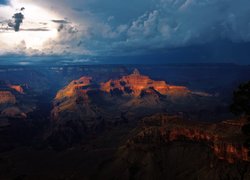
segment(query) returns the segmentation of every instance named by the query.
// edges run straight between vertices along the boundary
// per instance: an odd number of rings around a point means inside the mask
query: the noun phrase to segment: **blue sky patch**
[[[0,0],[0,4],[7,4],[9,2],[6,0]]]

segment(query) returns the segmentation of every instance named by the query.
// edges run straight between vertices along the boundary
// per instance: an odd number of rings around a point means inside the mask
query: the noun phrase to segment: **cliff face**
[[[248,154],[249,150],[243,146],[244,138],[243,134],[241,132],[242,123],[235,121],[235,123],[225,121],[221,123],[216,124],[212,124],[186,121],[180,117],[176,116],[170,116],[162,114],[158,114],[153,116],[144,118],[139,133],[135,137],[128,141],[128,144],[139,143],[149,143],[151,142],[166,143],[177,141],[191,141],[197,143],[203,143],[210,147],[213,152],[218,158],[226,161],[229,163],[233,163],[237,161],[250,161]]]
[[[124,95],[130,95],[138,97],[141,93],[143,89],[144,90],[149,89],[149,88],[154,89],[158,92],[163,95],[172,94],[184,94],[190,91],[186,87],[178,86],[173,86],[169,85],[164,81],[155,81],[151,79],[147,76],[141,75],[137,69],[136,68],[132,74],[127,76],[123,76],[121,79],[113,80],[109,80],[108,82],[102,83],[101,84],[101,90],[111,94],[117,92]]]
[[[75,80],[73,81],[63,89],[58,92],[55,98],[55,100],[60,100],[65,98],[69,98],[74,96],[79,93],[86,94],[89,89],[90,91],[90,88],[88,87],[91,83],[92,79],[91,77],[82,77],[78,80]]]
[[[182,116],[170,116],[166,114],[155,114],[155,115],[143,118],[139,125],[129,133],[127,142],[120,146],[112,159],[102,164],[98,178],[109,179],[121,179],[125,180],[132,179],[148,179],[146,180],[157,179],[161,180],[168,179],[183,179],[187,180],[200,179],[206,180],[237,179],[248,180],[250,177],[250,166],[248,154],[248,150],[243,147],[244,137],[241,133],[241,128],[244,121],[238,120],[226,121],[219,123],[204,123],[185,120]]]
[[[16,103],[16,99],[14,95],[9,91],[0,91],[0,104],[15,104]]]
[[[52,111],[52,115],[53,119],[62,119],[65,114],[70,114],[68,113],[73,112],[75,113],[77,117],[95,117],[96,115],[92,107],[90,98],[88,94],[90,92],[95,90],[92,86],[92,78],[90,77],[82,77],[78,80],[73,81],[67,86],[63,89],[58,92],[53,102],[54,107]]]
[[[22,86],[18,85],[9,85],[10,88],[21,94],[24,94],[24,90]]]
[[[12,118],[25,118],[27,117],[27,113],[33,111],[33,110],[35,107],[35,105],[33,104],[31,96],[25,94],[23,87],[19,85],[14,85],[1,81],[0,84],[0,117],[7,118],[11,117]]]

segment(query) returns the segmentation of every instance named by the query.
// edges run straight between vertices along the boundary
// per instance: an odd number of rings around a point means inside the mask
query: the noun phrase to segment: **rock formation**
[[[16,103],[16,99],[14,95],[9,91],[0,91],[0,104],[15,104]]]
[[[164,81],[155,81],[149,78],[148,76],[142,75],[140,73],[136,68],[132,74],[127,76],[123,76],[121,79],[115,80],[109,80],[108,82],[102,83],[101,84],[101,90],[112,94],[118,93],[126,95],[130,95],[138,97],[141,94],[142,90],[146,90],[150,88],[154,89],[158,92],[163,95],[172,94],[181,94],[189,92],[189,91],[186,87],[180,86],[173,86],[169,85]]]
[[[143,118],[140,129],[138,133],[135,137],[128,141],[128,144],[139,143],[154,143],[158,141],[158,143],[167,143],[175,141],[180,141],[184,140],[199,143],[204,143],[209,146],[215,155],[220,159],[225,160],[230,163],[233,163],[237,161],[250,161],[248,154],[249,150],[243,146],[244,137],[241,131],[242,124],[240,120],[235,120],[234,123],[226,121],[217,124],[213,124],[187,121],[178,116],[169,116],[166,114],[157,114],[150,117]]]
[[[2,117],[13,118],[25,118],[27,117],[27,113],[33,111],[33,110],[35,107],[31,99],[32,96],[26,95],[22,86],[18,85],[13,85],[4,81],[1,81],[0,84],[0,114]]]
[[[58,92],[55,98],[55,100],[59,100],[63,98],[67,98],[72,97],[78,93],[86,93],[89,89],[89,87],[87,87],[91,84],[92,78],[90,77],[82,77],[78,80],[74,80],[68,85],[63,89]]]
[[[18,85],[9,85],[10,88],[15,90],[17,92],[21,94],[24,94],[24,90],[22,86]]]
[[[61,90],[57,94],[53,102],[54,107],[52,113],[52,118],[57,119],[64,118],[66,113],[68,114],[74,112],[76,116],[80,114],[80,119],[84,117],[87,119],[90,117],[104,116],[104,114],[107,114],[107,109],[111,109],[118,112],[132,110],[143,107],[156,109],[160,107],[164,107],[164,104],[166,100],[166,95],[171,96],[183,95],[187,95],[191,92],[185,87],[179,86],[175,86],[167,85],[165,81],[156,81],[152,80],[147,76],[141,75],[137,69],[130,75],[124,76],[120,79],[116,80],[110,80],[107,82],[98,84],[94,82],[91,77],[82,77],[78,80],[74,80]],[[108,104],[108,106],[104,106],[103,104]],[[102,114],[97,114],[101,112],[105,112]],[[114,114],[110,115],[113,116]]]

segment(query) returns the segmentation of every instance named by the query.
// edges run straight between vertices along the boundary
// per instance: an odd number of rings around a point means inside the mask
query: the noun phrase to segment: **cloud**
[[[68,21],[64,20],[52,20],[52,22],[61,24],[65,24],[70,23]]]
[[[28,28],[26,29],[22,28],[18,30],[23,31],[37,32],[41,32],[50,31],[50,29],[49,29],[45,27],[46,28]],[[13,30],[7,27],[0,27],[0,33],[4,33],[8,31],[12,31]]]
[[[238,0],[240,1],[228,0],[225,1],[217,0],[135,0],[132,8],[130,2],[125,1],[117,3],[110,0],[100,1],[101,0],[92,1],[86,0],[76,2],[66,1],[59,7],[64,13],[66,17],[77,24],[81,27],[85,26],[84,30],[79,29],[78,36],[82,42],[81,47],[87,48],[95,54],[106,55],[117,54],[119,55],[150,52],[159,49],[167,49],[186,46],[204,44],[221,39],[236,42],[250,42],[250,2],[246,0]],[[80,9],[75,10],[77,7],[83,7]],[[63,30],[62,34],[68,33]],[[67,9],[64,7],[70,7]]]
[[[51,1],[47,0],[38,0],[34,1],[26,0],[21,0],[25,4],[33,4],[49,12],[52,11],[59,16],[44,20],[35,18],[32,22],[43,23],[36,27],[22,25],[22,30],[29,29],[49,31],[53,28],[57,31],[56,36],[47,39],[43,46],[38,49],[40,53],[49,54],[55,54],[64,53],[65,55],[74,54],[78,54],[82,55],[87,54],[103,56],[108,55],[119,55],[142,54],[163,50],[167,51],[172,48],[177,48],[208,43],[222,39],[234,42],[250,42],[250,0],[183,0],[134,0],[132,6],[130,1],[96,0],[86,0],[82,1],[78,0],[73,1],[69,0],[62,1],[58,0]],[[11,0],[11,3],[20,2],[20,0]],[[27,13],[30,9],[24,6]],[[27,39],[25,44],[29,45]]]
[[[16,32],[19,31],[20,27],[21,23],[22,24],[24,17],[24,16],[20,11],[19,13],[15,13],[12,18],[14,18],[14,26],[13,24],[14,29]],[[12,27],[12,25],[9,26]]]
[[[24,31],[28,31],[39,32],[40,31],[41,32],[46,31],[50,31],[50,29],[49,29],[45,27],[46,28],[33,28],[23,29],[20,30]]]

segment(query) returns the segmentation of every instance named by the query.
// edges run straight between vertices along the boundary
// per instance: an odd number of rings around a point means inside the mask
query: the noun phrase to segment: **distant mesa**
[[[97,116],[97,111],[101,109],[105,109],[110,108],[102,105],[106,103],[110,106],[115,104],[115,108],[122,108],[130,106],[135,109],[139,107],[158,108],[162,103],[161,96],[185,96],[189,94],[190,90],[188,88],[181,86],[175,86],[169,85],[164,81],[155,81],[151,79],[147,76],[141,74],[137,68],[129,75],[123,76],[119,79],[113,80],[112,79],[106,82],[101,82],[100,84],[93,82],[92,77],[85,76],[80,78],[81,79],[71,81],[67,86],[60,90],[58,92],[53,102],[54,106],[52,113],[53,117],[58,117],[60,113],[64,114],[66,112],[79,112],[81,115],[84,111],[92,116]],[[127,97],[127,100],[122,99],[123,97]],[[102,103],[101,107],[98,106]],[[82,107],[82,111],[78,110],[81,109]],[[118,98],[118,96],[122,98]]]
[[[112,79],[106,82],[102,82],[98,84],[93,81],[92,77],[82,77],[78,80],[74,80],[65,87],[58,92],[54,100],[54,104],[57,105],[70,100],[71,99],[75,99],[81,97],[80,99],[85,100],[84,103],[89,98],[88,93],[92,91],[97,91],[100,93],[104,93],[108,94],[112,96],[114,95],[134,97],[143,97],[147,95],[152,95],[157,96],[164,95],[178,96],[182,95],[186,95],[191,91],[187,88],[182,86],[175,86],[169,85],[164,81],[155,81],[151,79],[147,76],[141,74],[138,69],[135,69],[131,75],[123,76],[119,79],[113,80]],[[67,105],[62,107],[68,107]]]
[[[15,104],[16,103],[16,99],[14,95],[9,91],[0,91],[0,105],[3,104]]]
[[[22,86],[18,85],[9,85],[10,88],[13,89],[21,94],[24,94],[24,88],[23,90]]]
[[[16,102],[16,98],[15,94],[24,94],[24,88],[23,90],[22,86],[18,85],[12,85],[4,82],[0,82],[0,104],[15,104]]]
[[[132,95],[137,97],[141,94],[142,90],[151,89],[153,89],[163,95],[179,95],[183,95],[189,92],[190,92],[186,87],[180,86],[175,86],[169,85],[164,81],[155,81],[144,75],[141,75],[138,69],[135,69],[132,74],[128,75],[129,76],[124,76],[120,79],[114,80],[109,80],[109,81],[105,83],[101,83],[101,90],[111,94],[115,92],[120,92],[125,95]]]
[[[35,106],[30,100],[31,96],[26,96],[24,88],[25,89],[27,86],[15,85],[12,84],[4,81],[0,81],[0,115],[1,117],[12,118],[26,118],[27,116],[27,114],[25,113],[31,112],[34,110]]]

